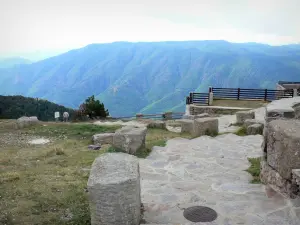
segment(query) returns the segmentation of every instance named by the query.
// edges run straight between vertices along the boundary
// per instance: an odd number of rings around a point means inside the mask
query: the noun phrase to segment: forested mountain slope
[[[207,92],[208,86],[223,87],[264,88],[274,88],[277,80],[299,81],[300,75],[300,45],[294,45],[280,46],[276,47],[253,43],[236,44],[223,41],[185,41],[183,42],[131,43],[127,42],[119,42],[108,44],[94,44],[54,57],[28,65],[24,65],[9,69],[0,69],[0,94],[6,95],[11,94],[19,94],[47,99],[56,103],[71,107],[78,107],[88,96],[95,95],[103,102],[112,116],[121,116],[132,115],[138,112],[149,113],[157,113],[172,109],[183,112],[185,97],[190,91]]]

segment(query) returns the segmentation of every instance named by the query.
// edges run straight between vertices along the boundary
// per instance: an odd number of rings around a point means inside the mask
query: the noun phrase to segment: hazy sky
[[[0,55],[16,55],[36,51],[61,50],[81,47],[91,43],[98,43],[120,41],[156,41],[179,40],[199,40],[222,39],[234,42],[258,42],[276,45],[294,43],[300,43],[300,0],[193,0],[153,0],[149,1],[137,0],[6,0],[0,0]]]

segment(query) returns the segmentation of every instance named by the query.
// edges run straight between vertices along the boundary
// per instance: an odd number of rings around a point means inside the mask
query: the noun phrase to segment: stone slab
[[[255,117],[255,112],[253,111],[239,111],[237,112],[236,113],[236,123],[239,124],[244,124],[245,120],[250,119],[254,119]]]
[[[246,128],[251,125],[256,124],[262,124],[259,120],[255,119],[247,119],[244,121],[244,125]]]
[[[247,127],[247,134],[250,135],[258,135],[256,134],[262,135],[263,131],[263,126],[264,128],[263,124],[253,124]]]
[[[266,120],[269,121],[276,119],[280,119],[284,118],[288,119],[295,118],[299,118],[300,116],[300,97],[295,97],[293,98],[289,98],[277,100],[272,102],[266,106]]]
[[[219,122],[218,118],[213,118],[209,117],[211,118],[200,118],[195,120],[194,127],[194,131],[193,136],[197,137],[203,135],[211,135],[213,136],[218,134],[219,130]]]
[[[177,121],[181,124],[181,133],[188,133],[193,134],[194,130],[194,120],[185,119],[181,119]]]
[[[94,144],[111,144],[113,143],[113,139],[114,133],[100,133],[102,134],[97,134],[93,135],[92,140]]]
[[[238,111],[252,110],[251,109],[251,108],[230,107],[218,106],[201,106],[193,104],[189,106],[190,113],[191,115],[195,115],[205,113],[207,113],[211,115],[223,115],[230,114],[230,115],[234,114]]]
[[[147,129],[146,127],[145,127],[126,126],[116,131],[113,137],[113,146],[116,148],[126,152],[130,154],[134,154],[140,149],[144,148],[145,146],[145,141]]]

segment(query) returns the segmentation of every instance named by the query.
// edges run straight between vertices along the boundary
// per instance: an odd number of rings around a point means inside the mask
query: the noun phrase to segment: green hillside
[[[42,98],[56,103],[75,108],[89,96],[94,95],[104,103],[112,116],[129,116],[138,112],[149,113],[158,113],[168,110],[184,111],[185,96],[192,91],[207,92],[208,86],[223,87],[262,88],[274,88],[277,80],[299,81],[300,75],[300,45],[273,46],[251,43],[237,44],[224,41],[185,41],[183,42],[169,42],[139,43],[119,42],[107,44],[94,44],[54,57],[28,65],[24,65],[14,68],[0,70],[0,94],[5,95],[17,94]]]
[[[20,96],[0,96],[0,119],[15,119],[19,118],[23,116],[37,116],[39,120],[45,121],[54,120],[54,112],[58,111],[62,115],[63,112],[69,112],[71,117],[74,111],[74,110],[45,100]]]

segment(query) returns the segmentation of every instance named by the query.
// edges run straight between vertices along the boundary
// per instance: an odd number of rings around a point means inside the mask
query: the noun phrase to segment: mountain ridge
[[[276,80],[284,80],[297,81],[300,77],[300,45],[273,46],[253,43],[232,43],[225,41],[195,41],[175,42],[116,42],[108,44],[92,44],[82,48],[73,50],[38,62],[9,69],[0,69],[0,94],[18,94],[43,98],[71,107],[75,108],[89,96],[93,94],[103,102],[113,116],[133,115],[138,112],[149,113],[158,113],[176,108],[183,112],[185,97],[191,91],[207,92],[208,86],[223,87],[262,88],[275,88]]]

